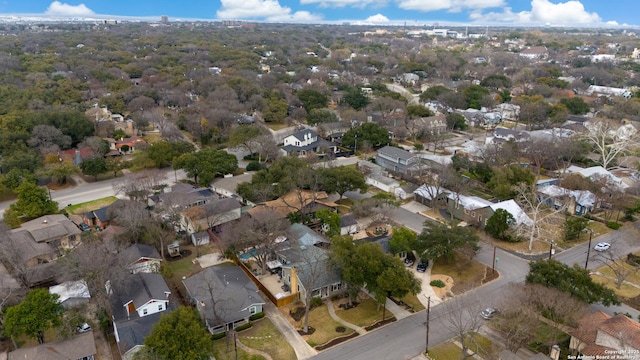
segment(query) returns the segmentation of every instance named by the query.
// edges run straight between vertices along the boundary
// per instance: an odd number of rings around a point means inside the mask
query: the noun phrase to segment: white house
[[[78,306],[88,303],[91,297],[87,284],[83,279],[78,281],[69,281],[49,288],[49,292],[52,294],[57,294],[59,297],[59,303],[66,309],[72,308]]]
[[[283,145],[281,149],[287,156],[295,155],[304,156],[315,153],[318,154],[323,154],[327,152],[335,153],[337,150],[337,146],[333,143],[320,138],[315,131],[308,129],[304,129],[288,136],[284,138]]]

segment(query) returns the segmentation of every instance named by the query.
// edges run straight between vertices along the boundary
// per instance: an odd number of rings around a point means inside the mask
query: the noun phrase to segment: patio
[[[259,281],[263,284],[272,295],[278,299],[291,295],[291,291],[287,288],[287,292],[283,287],[285,286],[280,278],[279,274],[269,274],[267,275],[262,275],[257,277]]]

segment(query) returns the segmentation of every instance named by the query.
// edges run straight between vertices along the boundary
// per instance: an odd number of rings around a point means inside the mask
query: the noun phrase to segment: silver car
[[[489,320],[495,316],[498,312],[499,311],[495,308],[491,307],[488,307],[486,308],[480,312],[480,316],[485,319],[488,320]]]
[[[611,244],[606,242],[601,242],[597,244],[596,244],[594,248],[594,250],[599,251],[605,251],[611,248]]]

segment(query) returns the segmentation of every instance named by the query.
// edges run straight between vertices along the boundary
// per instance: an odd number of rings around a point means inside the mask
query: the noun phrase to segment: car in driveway
[[[412,267],[415,262],[415,256],[412,254],[414,253],[409,252],[405,258],[403,262],[406,267]]]
[[[486,320],[489,320],[495,316],[498,312],[498,311],[496,308],[492,307],[488,307],[486,308],[480,312],[480,316]]]
[[[418,263],[416,268],[417,272],[423,273],[425,272],[427,268],[429,263],[428,260],[424,259],[420,259],[420,260]]]
[[[76,329],[78,333],[83,333],[87,332],[91,330],[91,326],[87,323],[86,322],[78,326],[77,327]]]
[[[599,243],[595,245],[594,250],[599,251],[605,251],[609,249],[610,249],[611,245],[610,243],[604,242],[599,242]]]
[[[78,226],[81,231],[91,231],[91,227],[88,224],[84,223],[80,223]]]

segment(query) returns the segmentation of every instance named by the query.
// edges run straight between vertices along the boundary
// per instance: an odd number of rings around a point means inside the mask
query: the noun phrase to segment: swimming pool
[[[257,255],[257,251],[254,249],[246,253],[244,253],[238,256],[239,259],[242,260],[248,260],[253,258]]]

